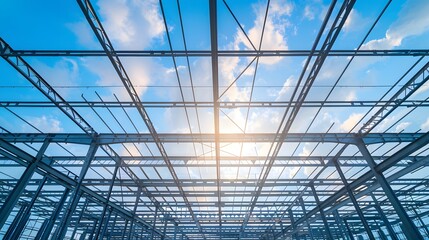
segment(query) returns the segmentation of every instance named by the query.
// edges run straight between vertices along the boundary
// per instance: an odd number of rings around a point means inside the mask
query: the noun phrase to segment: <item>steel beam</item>
[[[427,224],[422,220],[421,215],[420,217],[418,213],[415,208],[416,207],[411,206],[412,209],[415,215],[415,216],[420,223],[426,235],[426,237],[429,237],[429,230]]]
[[[324,55],[340,57],[357,56],[371,57],[394,56],[398,57],[402,56],[406,57],[429,56],[429,50],[421,49],[396,49],[392,50],[386,49],[362,50],[346,50],[348,49],[340,50],[335,49],[328,52],[327,53],[322,50],[316,50],[312,51],[308,50],[218,50],[218,56],[221,57],[300,57],[312,55],[315,56]],[[25,49],[9,52],[0,52],[0,56],[5,57],[81,57],[94,57],[107,56],[106,52],[102,50],[67,50],[61,49],[53,50]],[[110,54],[119,57],[151,57],[155,58],[160,57],[211,57],[213,52],[206,50],[151,50],[116,50]]]
[[[140,187],[137,190],[137,195],[135,201],[133,210],[133,214],[136,215],[136,211],[139,204],[141,194],[142,190]],[[135,223],[134,225],[134,221],[131,221],[129,235],[128,234],[128,239],[132,239],[133,238]],[[164,236],[165,232],[165,230],[163,233]]]
[[[320,207],[320,201],[319,199],[315,188],[314,185],[310,185],[311,190],[316,201],[317,207],[316,205],[316,210],[317,208],[319,212],[323,221],[323,222],[325,229],[325,233],[328,239],[333,240],[334,238],[331,231],[327,220],[324,212],[323,208]]]
[[[80,172],[77,184],[74,189],[69,201],[63,218],[58,228],[58,232],[54,235],[58,239],[63,239],[68,229],[71,218],[74,213],[78,203],[82,195],[81,189],[82,183],[99,146],[97,143],[93,142],[90,146],[86,155],[84,163]]]
[[[429,80],[429,74],[427,74],[429,67],[429,62],[427,62],[416,74],[411,77],[409,81],[402,86],[389,100],[389,102],[395,102],[395,105],[391,106],[386,104],[386,105],[382,107],[365,123],[363,125],[359,131],[362,134],[367,134],[373,129],[381,122],[385,119],[399,106],[412,95]]]
[[[62,196],[54,210],[46,226],[43,230],[43,234],[41,235],[41,239],[43,240],[48,239],[48,238],[50,235],[56,221],[60,215],[60,213],[62,209],[70,191],[71,190],[67,188],[66,187]],[[55,239],[55,235],[53,235],[54,240]]]
[[[218,45],[217,12],[217,0],[209,0],[210,24],[210,31],[211,53],[211,66],[212,74],[213,96],[213,111],[214,137],[216,165],[217,188],[218,208],[218,214],[219,218],[218,221],[220,229],[222,225],[222,206],[221,201],[220,170],[220,154],[221,156],[220,148],[221,150],[219,132],[220,132],[219,125],[219,101],[220,103],[219,94],[219,79],[218,75],[219,71],[218,66]]]
[[[398,240],[397,235],[394,230],[391,224],[382,210],[377,199],[376,198],[372,192],[370,195],[374,202],[374,207],[381,218],[388,231],[390,237],[394,240]]]
[[[75,224],[74,229],[73,231],[70,239],[76,239],[74,238],[76,233],[79,226],[79,224],[82,218],[86,208],[88,205],[88,199],[86,198],[81,210],[79,214]]]
[[[45,175],[41,181],[30,202],[29,202],[25,211],[23,214],[24,217],[21,219],[18,225],[14,230],[13,234],[11,235],[10,239],[18,239],[29,219],[35,203],[40,194],[43,187],[47,181],[47,177]],[[8,239],[5,235],[5,240]]]
[[[103,224],[106,212],[108,210],[108,206],[106,203],[103,207],[103,210],[101,215],[100,216],[100,224],[95,233],[95,239],[98,239],[100,234],[101,229]],[[112,175],[112,179],[109,188],[108,193],[106,198],[108,203],[110,200],[110,196],[111,198],[112,191],[115,181],[116,177],[119,167],[119,165],[117,164],[114,169],[114,171]],[[107,225],[109,221],[105,221],[105,225]],[[109,210],[109,218],[110,216],[111,210],[110,212]],[[104,234],[100,236],[103,238]]]
[[[357,143],[357,146],[362,155],[365,157],[372,172],[378,182],[382,188],[385,192],[386,196],[389,200],[399,217],[404,226],[403,230],[408,239],[423,239],[423,237],[413,222],[408,215],[406,211],[395,194],[395,193],[391,187],[382,173],[376,170],[376,164],[367,148],[363,142],[359,142],[361,143]]]
[[[282,137],[272,133],[254,133],[240,134],[242,133],[230,134],[226,133],[220,134],[219,139],[221,143],[234,143],[285,142],[330,143],[351,144],[355,144],[358,140],[362,139],[366,145],[381,143],[398,142],[413,142],[425,134],[423,133],[372,133],[362,136],[357,134],[337,133],[304,133],[306,134],[291,133]],[[14,134],[4,133],[0,133],[0,138],[8,142],[22,142],[33,143],[42,142],[48,137],[52,143],[69,143],[89,145],[94,140],[103,145],[129,143],[154,143],[155,141],[150,134],[140,133],[131,133],[127,134],[123,133],[112,134],[106,133],[99,134],[95,137],[91,137],[86,134],[74,133],[18,133]],[[183,134],[179,133],[173,134],[166,134],[158,134],[158,139],[164,143],[190,143],[195,142],[212,143],[216,140],[214,134],[207,133],[197,134]]]
[[[348,233],[351,240],[354,240],[355,239],[353,233],[353,232],[349,225],[347,220],[343,218],[343,221],[346,227]]]
[[[352,190],[349,185],[345,176],[337,160],[334,157],[333,162],[340,177],[347,191],[349,197],[352,202],[355,209],[370,239],[375,240],[375,238],[369,225],[365,218],[365,217],[356,199]],[[345,146],[340,152],[344,151],[347,146]]]
[[[304,216],[307,215],[306,207],[305,206],[304,201],[301,196],[299,199],[299,201],[300,205],[304,214]],[[305,220],[307,226],[310,237],[311,240],[312,240],[316,239],[314,238],[311,226],[307,218],[306,221]]]
[[[391,106],[404,107],[408,108],[413,107],[429,107],[429,102],[425,100],[404,100],[401,104],[397,106],[397,102],[391,100],[389,101],[347,101],[304,101],[301,106],[304,108],[362,108]],[[278,101],[274,102],[270,101],[223,101],[217,103],[217,108],[222,109],[257,108],[284,108],[288,106],[295,107],[297,106],[297,102]],[[68,105],[74,108],[135,108],[136,104],[134,102],[126,101],[116,102],[118,101],[68,101],[67,104],[63,103],[57,103],[62,107],[66,107]],[[148,102],[146,101],[141,103],[147,108],[215,108],[213,102],[188,102],[184,101],[164,102]],[[46,101],[0,101],[0,107],[17,108],[43,108],[58,107],[54,103]],[[267,87],[275,88],[275,86],[267,86]]]
[[[0,229],[3,227],[6,221],[19,199],[21,195],[34,173],[36,169],[46,150],[50,143],[48,139],[45,139],[35,158],[31,157],[27,160],[29,160],[29,164],[13,189],[8,195],[4,203],[0,209]],[[0,154],[6,155],[10,150],[9,144],[5,143],[4,141],[0,139]]]
[[[13,220],[11,224],[8,228],[4,236],[3,237],[4,240],[11,239],[14,233],[19,226],[18,225],[22,224],[22,219],[25,218],[24,212],[30,207],[26,204],[23,204],[19,209]]]
[[[332,162],[333,156],[315,156],[278,156],[276,161],[273,166],[281,167],[308,166],[318,167],[323,160],[327,166],[334,166]],[[214,156],[182,156],[171,156],[170,158],[174,167],[199,167],[202,165],[197,161],[206,160],[205,167],[216,167]],[[264,164],[265,157],[261,156],[222,156],[221,161],[226,161],[228,167],[262,167]],[[165,166],[160,156],[121,156],[122,161],[126,162],[129,167],[140,167],[144,168],[151,167],[161,167]],[[81,163],[85,156],[79,156],[55,156],[43,157],[42,161],[46,162],[53,161],[57,165],[67,168],[81,166]],[[368,165],[362,156],[348,156],[344,155],[337,158],[341,165],[347,167],[364,167]],[[91,166],[94,168],[101,167],[114,168],[118,163],[108,156],[95,156],[94,161]],[[409,166],[408,162],[425,162],[425,156],[406,156],[394,165],[400,167],[405,167]],[[20,165],[14,162],[8,162],[8,158],[0,156],[0,167],[13,167]],[[381,161],[390,156],[385,155],[383,156],[373,156],[375,161]],[[248,161],[244,163],[241,161]]]
[[[341,230],[341,232],[345,240],[347,240],[349,237],[347,231],[347,229],[345,227],[341,217],[339,214],[338,210],[335,210],[333,211],[334,217]]]

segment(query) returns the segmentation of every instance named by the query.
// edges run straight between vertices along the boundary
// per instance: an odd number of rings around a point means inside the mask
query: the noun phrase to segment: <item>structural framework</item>
[[[103,3],[95,4],[88,0],[79,0],[72,3],[93,44],[81,49],[16,49],[14,41],[4,36],[0,39],[1,70],[8,79],[2,79],[0,150],[0,237],[4,239],[316,239],[429,239],[429,157],[428,108],[429,50],[411,41],[405,50],[400,43],[386,48],[368,47],[378,26],[388,24],[385,15],[398,14],[401,6],[387,1],[372,11],[373,16],[362,21],[364,35],[356,34],[354,43],[343,44],[343,39],[352,35],[349,31],[351,18],[366,1],[333,1],[326,4],[304,50],[268,48],[262,43],[271,36],[274,18],[289,3],[272,1],[254,3],[261,7],[258,35],[238,6],[238,2],[214,0],[200,1],[202,13],[192,10],[188,1],[168,1],[150,2],[161,18],[162,36],[160,48],[129,49],[121,45],[111,27]],[[89,69],[101,66],[102,78],[113,78],[108,84],[88,73],[86,80],[81,67],[79,85],[54,78],[64,75],[45,73],[42,61],[60,61],[84,65]],[[144,87],[135,72],[137,67],[149,71],[157,65],[171,66],[164,75]],[[226,34],[225,19],[229,20],[241,45],[225,45]],[[369,72],[378,67],[387,70],[369,80]],[[297,61],[294,79],[284,70]],[[354,87],[362,92],[350,97],[341,94]],[[207,39],[201,48],[192,39],[193,35]],[[192,22],[202,24],[205,33],[192,28]],[[362,71],[356,71],[356,63],[363,64]],[[233,66],[229,75],[224,73],[227,66]],[[282,82],[275,81],[277,75],[281,75]]]

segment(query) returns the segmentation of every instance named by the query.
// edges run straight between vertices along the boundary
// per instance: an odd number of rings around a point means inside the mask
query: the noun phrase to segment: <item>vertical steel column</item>
[[[419,215],[414,207],[411,207],[416,216],[416,217],[419,221],[423,228],[427,237],[429,238],[429,231],[426,224],[423,221]]]
[[[370,227],[367,222],[363,213],[359,206],[359,205],[356,199],[352,190],[349,185],[345,176],[341,168],[337,159],[333,158],[332,160],[341,179],[347,191],[349,197],[352,202],[357,213],[368,235],[368,236],[371,240],[375,240],[375,237],[372,232]]]
[[[107,237],[107,240],[110,240],[113,232],[115,231],[116,223],[116,221],[118,216],[116,213],[112,224],[112,226],[113,226],[110,230]]]
[[[343,217],[343,221],[346,227],[348,233],[351,240],[355,240],[354,239],[353,233],[346,219],[344,218]]]
[[[406,211],[400,203],[392,188],[390,186],[383,174],[375,170],[376,164],[370,153],[367,148],[362,139],[358,139],[356,144],[359,150],[367,162],[376,179],[384,191],[386,195],[399,217],[404,226],[403,230],[408,239],[419,240],[423,240],[423,237],[417,228],[408,215]]]
[[[136,212],[138,204],[140,199],[142,188],[140,187],[138,187],[137,194],[134,207],[133,210],[133,218],[136,214]],[[128,239],[131,239],[134,229],[134,224],[135,220],[133,219],[131,222],[130,227],[130,231],[128,235]]]
[[[29,218],[30,218],[32,208],[34,205],[34,204],[39,196],[41,191],[47,180],[47,179],[46,175],[41,181],[40,185],[39,186],[31,200],[26,209],[19,223],[15,229],[14,228],[13,233],[10,237],[10,239],[17,239],[19,238],[19,236],[25,227],[26,223],[27,223]],[[4,240],[9,239],[5,235]]]
[[[153,224],[151,235],[151,240],[155,239],[154,238],[155,231],[157,218],[158,208],[158,206],[155,206],[155,212]]]
[[[305,219],[306,223],[309,233],[311,240],[314,240],[314,237],[312,231],[311,226],[308,220],[308,218]],[[305,217],[307,214],[307,213],[304,202],[301,196],[299,199],[299,200],[301,207],[303,211]]]
[[[375,223],[378,228],[378,231],[380,236],[382,240],[388,240],[387,236],[385,234],[381,228],[381,227],[375,219],[374,221]]]
[[[328,237],[328,239],[333,240],[334,238],[330,230],[328,222],[324,213],[323,209],[320,208],[320,201],[317,195],[317,193],[313,184],[311,184],[310,187],[312,191],[312,193],[316,201],[317,206],[315,207],[318,208],[319,212],[320,213],[325,227],[325,231]]]
[[[109,209],[108,214],[105,221],[103,228],[101,232],[101,236],[100,239],[103,239],[106,234],[106,233],[109,223],[111,217],[111,213],[112,211],[113,210]],[[98,236],[96,236],[95,239],[98,239]]]
[[[333,213],[336,220],[341,229],[342,234],[344,239],[348,239],[347,231],[343,223],[342,219],[339,214],[338,210],[334,210]]]
[[[56,220],[57,220],[60,213],[68,196],[69,191],[70,193],[70,188],[66,188],[60,200],[57,205],[55,210],[51,216],[46,227],[43,232],[42,236],[41,237],[42,240],[48,239]]]
[[[49,139],[46,139],[39,150],[35,158],[29,164],[24,172],[13,189],[8,195],[0,209],[0,229],[2,229],[6,221],[13,209],[15,205],[18,201],[22,193],[27,185],[33,174],[36,169],[39,162],[42,158],[44,153],[49,145]]]
[[[145,229],[142,225],[140,235],[140,239],[144,239],[144,231]],[[147,230],[147,229],[146,228],[146,230]]]
[[[128,224],[129,220],[127,219],[126,218],[125,222],[122,234],[122,238],[120,239],[125,239],[126,231],[128,227]]]
[[[49,219],[45,219],[42,224],[40,228],[39,229],[38,233],[36,235],[34,240],[40,240],[45,228],[46,228],[47,225],[49,221]]]
[[[86,199],[81,211],[79,214],[78,219],[76,221],[75,225],[76,225],[71,236],[71,239],[74,239],[74,237],[79,226],[80,221],[86,208],[88,204],[88,199]]]
[[[161,240],[164,240],[166,235],[166,229],[168,221],[167,216],[164,215],[164,220],[163,235],[161,236]]]
[[[22,205],[20,208],[13,221],[6,232],[3,239],[10,239],[18,225],[18,223],[20,223],[24,215],[25,211],[28,207],[28,205]]]
[[[295,221],[292,210],[290,209],[289,208],[288,213],[290,218],[292,229],[292,231],[295,233],[293,234],[292,235],[294,239],[299,239],[298,237],[298,233],[297,235],[296,230]]]
[[[176,240],[177,232],[177,228],[178,224],[176,223],[174,223],[174,235],[173,239]]]
[[[87,234],[87,230],[85,230],[80,236],[80,240],[85,240]]]
[[[108,208],[108,204],[110,200],[110,198],[114,184],[117,173],[119,168],[119,164],[117,163],[115,167],[114,171],[112,175],[112,179],[109,188],[107,198],[107,200],[104,206],[103,205],[103,210],[101,215],[100,218],[100,224],[97,229],[95,234],[95,238],[98,239],[104,220],[105,215]]]
[[[95,219],[93,224],[93,228],[92,226],[91,231],[89,235],[89,240],[93,240],[94,239],[94,235],[97,225],[98,221],[99,223],[99,220],[101,225],[101,220],[97,219]]]
[[[377,211],[387,229],[391,238],[394,240],[398,240],[397,235],[391,225],[384,213],[379,205],[379,203],[375,196],[371,193],[370,195],[372,198],[374,202],[374,207]]]
[[[65,213],[60,225],[58,229],[58,233],[55,235],[57,239],[64,239],[65,236],[72,216],[80,199],[82,193],[81,193],[80,189],[84,178],[90,166],[91,161],[92,161],[99,146],[95,141],[93,142],[92,142],[85,158],[84,163],[80,172],[79,178],[76,186],[71,196]]]

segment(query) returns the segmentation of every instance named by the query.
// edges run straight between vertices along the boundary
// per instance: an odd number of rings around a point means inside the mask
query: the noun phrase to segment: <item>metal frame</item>
[[[269,239],[420,239],[429,238],[429,176],[414,177],[413,173],[429,169],[429,134],[422,131],[412,132],[378,131],[377,127],[391,116],[403,110],[409,113],[429,106],[428,95],[425,99],[413,98],[416,92],[429,82],[429,49],[364,50],[360,48],[392,1],[388,2],[358,47],[352,50],[333,49],[345,22],[355,4],[354,0],[332,1],[311,48],[302,50],[261,50],[265,26],[271,3],[267,1],[264,24],[259,45],[251,41],[245,30],[226,0],[207,0],[209,14],[210,50],[188,50],[181,10],[180,0],[176,1],[184,49],[178,50],[174,48],[168,28],[168,14],[163,7],[170,2],[158,0],[163,19],[169,50],[116,50],[110,40],[97,11],[88,0],[76,0],[78,5],[103,50],[51,50],[27,49],[15,50],[0,37],[0,56],[32,86],[18,88],[31,88],[41,93],[47,99],[38,101],[0,100],[0,107],[22,120],[18,109],[57,109],[74,124],[78,132],[52,133],[40,131],[24,133],[0,126],[0,238],[11,239]],[[104,101],[97,92],[98,100],[69,101],[57,91],[62,86],[50,85],[25,58],[100,57],[108,59],[122,84],[112,87],[125,89],[130,101]],[[415,63],[377,100],[329,100],[330,95],[353,60],[362,57],[386,57],[397,58],[416,57]],[[143,101],[121,61],[124,57],[172,59],[177,85],[164,87],[177,88],[182,96],[180,101]],[[289,101],[258,101],[253,99],[253,91],[258,87],[279,88],[283,86],[254,86],[260,59],[274,57],[306,57],[303,68]],[[324,108],[357,108],[366,112],[350,132],[310,132],[314,119],[304,132],[291,132],[304,108],[317,110],[314,120]],[[224,50],[219,47],[218,15],[221,8],[230,14],[254,49],[247,50]],[[327,59],[335,57],[349,57],[349,61],[334,86],[321,86],[331,89],[325,100],[308,100],[309,91],[317,87],[318,76]],[[159,133],[148,109],[171,109],[184,110],[190,133]],[[258,108],[282,110],[281,120],[275,131],[263,133],[248,133],[249,110]],[[99,132],[97,125],[90,124],[84,111],[92,111],[102,123],[108,125],[103,118],[104,109],[121,125],[115,114],[115,110],[122,110],[136,131],[132,132],[121,131]],[[229,86],[221,86],[219,60],[231,57],[250,58],[248,65]],[[252,84],[241,87],[250,89],[250,99],[246,101],[230,101],[223,96],[252,64],[256,67],[251,77]],[[246,113],[245,126],[240,133],[223,133],[221,121],[222,114],[231,109],[244,109]],[[210,59],[211,86],[199,86],[193,81],[190,60],[193,56]],[[296,149],[303,144],[325,145],[331,150],[325,155],[297,156]],[[228,168],[260,168],[254,176],[229,178],[222,178],[222,171]],[[191,101],[183,95],[185,89],[211,88],[212,101],[197,101],[194,92]],[[281,175],[277,178],[270,176],[275,168],[286,169],[315,169],[306,177]],[[213,132],[203,132],[199,115],[199,109],[212,111]],[[241,154],[245,144],[265,144],[269,150],[265,155]],[[184,177],[179,174],[180,169],[204,169],[214,172],[213,177]],[[70,145],[87,150],[87,154],[49,154],[48,147],[59,147],[67,151]],[[185,84],[178,70],[179,60],[186,60],[191,85]],[[193,147],[189,154],[176,155],[169,152],[172,145]],[[126,154],[129,145],[144,149],[151,154]],[[239,155],[231,154],[224,149],[229,145],[241,147]],[[289,143],[296,150],[291,154],[284,154],[283,147]],[[138,122],[148,128],[146,133],[140,132],[133,122]],[[195,113],[198,127],[193,130],[190,118]],[[18,177],[10,177],[6,171],[23,173]],[[197,154],[198,146],[210,153]],[[131,119],[129,112],[134,112],[138,119]],[[157,178],[148,177],[150,171],[155,172]]]

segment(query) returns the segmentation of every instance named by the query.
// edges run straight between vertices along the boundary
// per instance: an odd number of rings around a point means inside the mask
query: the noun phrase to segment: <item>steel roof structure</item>
[[[173,21],[176,29],[164,31],[163,49],[117,49],[99,7],[88,0],[76,0],[75,6],[97,45],[87,49],[40,49],[16,48],[14,42],[0,35],[1,72],[11,72],[12,79],[3,79],[0,100],[0,237],[7,239],[318,239],[429,239],[429,134],[426,129],[408,127],[411,121],[421,121],[416,125],[421,127],[428,114],[429,48],[370,49],[363,47],[370,39],[371,32],[382,23],[384,15],[397,11],[389,0],[376,10],[364,35],[344,49],[341,43],[347,21],[357,4],[369,4],[352,0],[328,2],[319,25],[315,27],[307,49],[265,49],[262,43],[269,13],[274,6],[273,1],[263,1],[262,34],[257,42],[240,19],[244,14],[231,1],[211,0],[201,1],[208,11],[201,14],[186,12],[188,1],[156,1],[156,6],[167,30]],[[114,94],[88,92],[89,86],[99,84],[88,75],[86,86],[70,87],[43,74],[38,62],[53,59],[79,59],[83,63],[94,58],[109,69],[104,77],[112,77],[118,85]],[[155,94],[147,85],[144,94],[134,77],[132,61],[151,59],[169,62],[176,92],[169,100]],[[345,78],[355,62],[370,62],[374,60],[399,61],[399,65],[385,65],[392,74],[376,76],[383,85],[376,87],[363,80],[354,83],[356,88],[378,88],[357,98],[347,98],[340,94],[350,84]],[[273,89],[269,72],[282,72],[288,63],[265,69],[262,63],[268,59],[298,59],[299,73],[293,84],[287,85],[287,93],[280,99],[265,94]],[[222,31],[225,16],[229,17],[245,43],[246,48],[226,48],[220,43],[227,33]],[[245,62],[229,82],[225,80],[222,68],[230,59]],[[49,128],[41,128],[32,116],[56,115],[63,125],[54,131],[56,121],[49,121]],[[325,120],[335,111],[354,117],[351,127],[338,126],[338,120]],[[208,40],[207,48],[189,44],[189,34],[205,36]],[[204,22],[206,33],[191,29],[185,19]],[[232,92],[242,89],[246,93],[244,99],[231,97]],[[329,82],[323,81],[326,68],[333,71]],[[207,62],[209,70],[197,75],[203,61]],[[173,116],[167,121],[158,120],[167,113]],[[366,77],[356,73],[355,81]],[[263,74],[266,82],[258,82]]]

